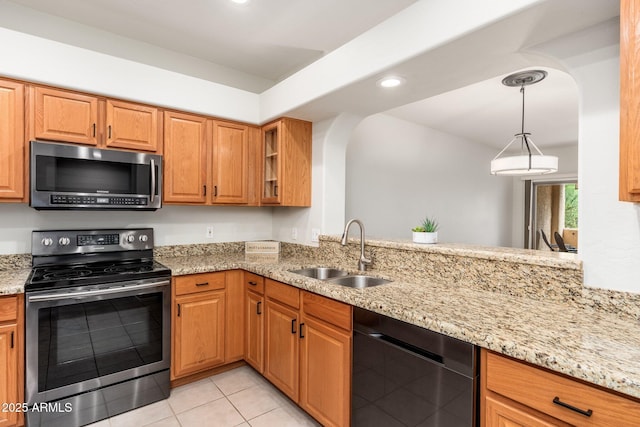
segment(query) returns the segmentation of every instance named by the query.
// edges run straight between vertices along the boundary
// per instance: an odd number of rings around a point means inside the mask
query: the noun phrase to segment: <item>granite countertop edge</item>
[[[360,290],[348,288],[294,274],[288,270],[318,266],[318,260],[310,257],[282,257],[276,262],[253,262],[246,260],[243,252],[229,255],[210,255],[179,257],[156,257],[158,261],[171,269],[173,276],[241,269],[289,284],[293,286],[404,321],[561,373],[640,399],[640,367],[635,361],[640,360],[640,331],[623,337],[621,333],[639,330],[637,321],[621,318],[559,303],[548,303],[473,289],[442,290],[435,284],[394,282],[388,285]],[[0,270],[0,295],[23,293],[30,269]],[[546,337],[536,341],[530,337],[541,332],[535,329],[536,317],[554,317],[545,328]],[[494,311],[506,303],[511,307],[501,319]],[[613,346],[622,347],[628,351],[620,358],[607,357],[617,353]],[[420,302],[425,297],[429,300],[427,304]],[[619,331],[621,338],[617,338],[615,331]],[[565,339],[555,339],[556,335]]]

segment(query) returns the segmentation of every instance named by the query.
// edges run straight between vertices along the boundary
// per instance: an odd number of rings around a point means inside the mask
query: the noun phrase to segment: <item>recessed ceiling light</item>
[[[249,2],[249,0],[230,0],[234,3],[239,4],[245,4]]]
[[[397,76],[390,76],[382,79],[378,81],[378,85],[381,87],[387,88],[391,88],[399,86],[405,82],[405,79]]]

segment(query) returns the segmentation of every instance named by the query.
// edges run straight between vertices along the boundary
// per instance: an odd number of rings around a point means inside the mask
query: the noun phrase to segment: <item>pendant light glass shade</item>
[[[549,174],[557,171],[558,167],[558,158],[555,156],[545,156],[532,141],[528,138],[528,134],[517,134],[511,141],[491,162],[491,174],[496,175],[509,175],[513,176]],[[527,148],[527,152],[519,155],[500,157],[505,150],[511,145],[521,139],[521,146]],[[531,153],[531,147],[535,148],[536,154]]]
[[[524,132],[524,94],[525,86],[536,83],[545,78],[547,73],[541,70],[529,70],[523,72],[510,75],[503,79],[502,83],[508,86],[520,86],[522,95],[522,122],[521,133],[516,134],[514,138],[505,146],[491,162],[491,174],[496,175],[522,176],[527,175],[539,175],[557,172],[558,168],[558,158],[555,156],[545,156],[533,142],[530,138],[530,134]],[[517,155],[500,157],[515,141],[520,141],[521,154]],[[531,150],[532,146],[535,151]]]

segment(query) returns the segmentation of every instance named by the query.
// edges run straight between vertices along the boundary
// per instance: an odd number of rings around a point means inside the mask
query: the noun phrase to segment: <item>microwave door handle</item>
[[[155,200],[156,177],[155,164],[155,162],[153,158],[151,160],[150,158],[151,176],[151,182],[150,187],[151,185],[150,198],[150,203],[153,203]]]

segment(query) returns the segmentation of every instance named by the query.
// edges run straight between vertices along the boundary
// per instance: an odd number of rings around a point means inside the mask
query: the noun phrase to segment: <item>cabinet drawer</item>
[[[350,305],[343,303],[318,295],[309,292],[303,291],[303,311],[305,315],[309,315],[344,329],[348,331],[352,331],[352,314]]]
[[[9,321],[17,319],[18,304],[16,296],[7,296],[5,297],[0,297],[0,321]]]
[[[244,280],[246,288],[261,295],[265,294],[264,293],[264,277],[252,273],[246,272],[244,274]]]
[[[487,388],[504,396],[570,424],[584,426],[637,426],[640,419],[640,403],[563,376],[520,362],[493,353],[487,352]],[[555,400],[584,411],[592,411],[591,415],[587,416],[553,402]]]
[[[224,289],[225,285],[225,272],[219,272],[217,273],[206,273],[175,277],[174,279],[175,295],[180,295],[192,293],[201,292],[220,289]]]
[[[299,298],[300,300],[300,293],[299,289],[270,279],[265,279],[265,291],[268,298],[276,300],[289,306],[298,309],[300,305]]]

